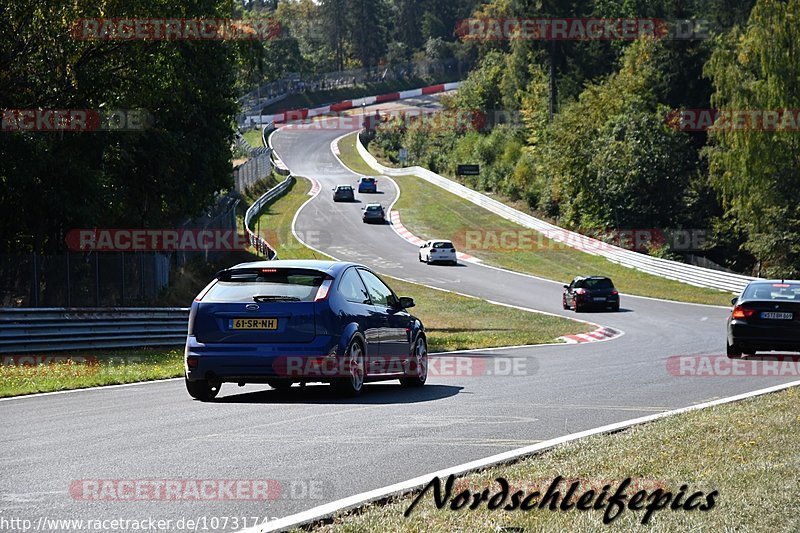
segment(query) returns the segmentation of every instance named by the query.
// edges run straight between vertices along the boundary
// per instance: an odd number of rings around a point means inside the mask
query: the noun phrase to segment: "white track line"
[[[421,488],[428,484],[433,477],[445,478],[451,475],[461,475],[492,466],[506,463],[526,456],[533,455],[557,446],[591,436],[619,431],[630,427],[689,412],[734,402],[786,389],[800,385],[800,380],[789,383],[766,388],[738,395],[603,426],[560,437],[448,468],[401,482],[318,506],[306,511],[258,526],[242,530],[238,533],[264,533],[284,530],[324,519],[342,511],[362,507],[369,503],[389,497],[402,495]]]

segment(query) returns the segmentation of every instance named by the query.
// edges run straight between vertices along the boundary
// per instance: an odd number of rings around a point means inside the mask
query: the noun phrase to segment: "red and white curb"
[[[420,246],[426,242],[413,234],[404,226],[400,220],[399,211],[393,210],[390,214],[392,229],[402,238],[408,242],[417,246]],[[457,258],[462,261],[475,263],[479,263],[482,261],[475,257],[465,253],[457,252]]]
[[[462,82],[452,82],[415,89],[343,101],[333,104],[310,109],[297,109],[271,115],[254,115],[246,117],[246,122],[259,124],[272,123],[281,123],[306,119],[356,108],[363,105],[367,106],[445,92],[459,88]]]
[[[612,339],[621,336],[622,332],[619,331],[612,328],[604,327],[598,327],[597,329],[591,332],[571,335],[566,335],[558,338],[570,344],[581,343],[604,341]]]
[[[307,177],[307,178],[311,183],[311,188],[309,192],[308,191],[308,196],[314,197],[319,193],[321,189],[321,185],[319,181],[313,178]]]

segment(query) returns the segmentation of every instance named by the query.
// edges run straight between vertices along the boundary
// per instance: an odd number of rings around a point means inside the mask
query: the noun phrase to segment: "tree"
[[[779,276],[796,276],[800,274],[800,145],[797,118],[788,121],[800,106],[800,31],[796,23],[800,16],[800,0],[759,0],[753,9],[749,22],[744,29],[737,28],[719,40],[705,71],[715,85],[711,104],[723,114],[749,110],[776,111],[785,110],[775,131],[768,131],[759,120],[751,121],[743,128],[717,127],[710,130],[710,144],[706,151],[712,183],[722,196],[727,215],[748,234],[744,247],[760,260],[763,274]]]

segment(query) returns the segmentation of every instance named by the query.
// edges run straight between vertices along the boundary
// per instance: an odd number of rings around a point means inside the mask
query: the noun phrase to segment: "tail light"
[[[187,367],[189,370],[193,370],[197,368],[199,363],[199,360],[197,356],[188,356],[186,359],[186,363]]]
[[[455,253],[457,251],[453,248],[451,248],[450,251],[451,252]]]
[[[734,308],[732,314],[732,318],[739,319],[745,319],[749,318],[755,314],[755,310],[737,305]]]
[[[332,283],[332,279],[328,278],[323,281],[319,288],[315,297],[315,302],[320,301],[326,300],[328,297]]]
[[[612,295],[618,295],[618,291],[616,289],[612,289],[611,294]]]
[[[575,294],[579,295],[583,295],[587,294],[587,293],[586,289],[582,288],[579,288],[575,290]]]

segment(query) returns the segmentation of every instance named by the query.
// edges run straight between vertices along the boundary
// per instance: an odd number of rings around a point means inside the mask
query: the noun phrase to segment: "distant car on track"
[[[185,351],[185,383],[190,396],[200,400],[211,400],[217,395],[223,383],[266,383],[279,390],[287,389],[295,383],[330,382],[347,395],[359,395],[365,382],[398,379],[404,387],[417,387],[425,384],[428,366],[427,339],[423,323],[406,310],[415,305],[412,298],[398,296],[370,269],[360,264],[332,261],[281,260],[244,263],[222,271],[195,299],[191,307]]]
[[[800,281],[768,280],[754,280],[747,285],[740,295],[732,300],[733,308],[727,322],[727,357],[738,358],[744,355],[752,355],[759,351],[783,350],[792,351],[800,351]]]
[[[333,198],[334,202],[343,201],[355,201],[355,195],[353,187],[351,185],[343,184],[344,185],[339,185],[333,188]]]
[[[368,176],[361,176],[358,181],[358,193],[377,193],[377,178]]]
[[[382,205],[378,203],[371,203],[366,205],[363,211],[362,218],[363,223],[385,223],[385,213],[384,209]]]
[[[451,241],[445,240],[429,240],[420,247],[418,256],[420,262],[424,262],[429,264],[437,262],[454,264],[457,264],[457,255],[456,250]]]
[[[610,278],[599,276],[592,276],[586,277],[580,276],[575,278],[569,285],[564,285],[564,291],[562,297],[562,305],[564,309],[573,309],[578,312],[591,308],[609,308],[614,311],[619,311],[620,305],[620,297]]]

